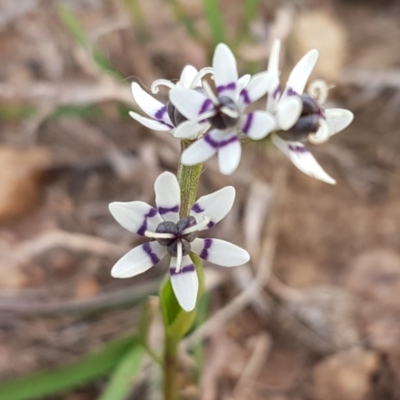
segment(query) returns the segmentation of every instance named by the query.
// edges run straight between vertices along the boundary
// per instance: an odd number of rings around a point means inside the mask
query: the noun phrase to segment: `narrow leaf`
[[[144,350],[142,346],[137,344],[122,358],[115,371],[112,375],[109,383],[99,399],[100,400],[125,400],[134,387],[135,379],[140,371],[141,362],[144,354]]]
[[[110,371],[117,365],[129,349],[138,342],[136,336],[128,336],[130,337],[119,338],[108,343],[101,349],[93,353],[88,355],[74,363],[56,370],[42,372],[19,378],[6,382],[0,384],[0,399],[9,400],[29,400],[40,399],[47,395],[75,387],[89,381]]]

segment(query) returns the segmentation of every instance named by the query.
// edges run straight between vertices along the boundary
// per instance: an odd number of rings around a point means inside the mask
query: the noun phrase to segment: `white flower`
[[[143,125],[153,130],[160,131],[166,131],[172,134],[179,139],[193,139],[197,138],[198,134],[205,131],[208,127],[208,125],[195,122],[189,121],[177,112],[173,106],[169,103],[165,105],[144,91],[135,81],[131,86],[134,99],[138,105],[150,118],[144,117],[136,112],[130,111],[129,115]],[[157,93],[160,85],[166,86],[171,89],[175,87],[192,88],[199,88],[198,84],[201,83],[201,78],[205,75],[211,72],[211,68],[205,68],[199,72],[195,67],[188,65],[183,70],[179,81],[175,84],[170,81],[162,79],[153,82],[151,89],[153,93]]]
[[[235,57],[227,45],[221,43],[216,48],[213,59],[213,69],[217,94],[214,94],[206,82],[202,82],[205,93],[177,87],[170,91],[170,100],[183,116],[192,122],[208,121],[213,129],[207,133],[183,152],[181,161],[185,165],[194,165],[210,158],[218,152],[220,172],[229,175],[235,171],[240,161],[241,153],[241,145],[239,139],[239,134],[258,140],[267,136],[275,126],[275,121],[271,114],[264,111],[244,112],[246,107],[263,96],[269,89],[272,78],[268,72],[259,73],[251,78],[247,75],[239,79]]]
[[[318,59],[318,51],[314,49],[308,52],[296,65],[289,76],[285,89],[282,94],[279,79],[279,63],[280,41],[275,39],[271,52],[268,68],[268,72],[274,76],[272,86],[268,96],[267,111],[274,114],[276,118],[276,125],[275,130],[279,133],[271,135],[272,142],[288,157],[297,168],[306,174],[315,178],[334,185],[336,181],[325,172],[302,142],[307,140],[314,144],[323,143],[333,135],[346,128],[353,119],[353,115],[350,111],[338,108],[328,109],[323,109],[322,105],[326,99],[329,88],[323,81],[316,81],[310,85],[309,95],[303,93],[308,79]]]
[[[114,202],[109,205],[110,212],[120,225],[130,231],[154,240],[134,248],[122,257],[114,266],[111,273],[114,278],[128,278],[143,273],[156,264],[169,253],[171,257],[169,270],[172,286],[179,304],[186,312],[194,309],[196,302],[199,283],[195,267],[189,256],[190,250],[197,254],[203,259],[215,264],[228,267],[241,265],[247,262],[250,257],[247,251],[231,243],[217,239],[203,239],[197,238],[198,232],[212,227],[230,212],[235,196],[235,190],[232,186],[225,187],[211,194],[199,198],[191,209],[190,216],[183,218],[179,217],[180,203],[180,188],[176,176],[169,172],[164,172],[155,180],[156,208],[140,201],[126,202]]]

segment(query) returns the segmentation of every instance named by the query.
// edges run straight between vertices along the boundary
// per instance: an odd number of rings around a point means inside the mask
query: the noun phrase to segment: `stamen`
[[[198,122],[203,121],[216,115],[216,110],[214,109],[212,110],[210,110],[199,115],[199,117],[194,121]]]
[[[213,68],[211,67],[206,67],[202,69],[201,69],[194,78],[190,87],[190,89],[194,89],[198,84],[206,75],[211,74],[213,75]]]
[[[147,237],[151,238],[160,239],[172,239],[176,237],[177,236],[171,233],[161,233],[157,232],[145,231],[144,235]]]
[[[175,273],[179,273],[181,269],[182,263],[182,243],[179,241],[178,240],[177,247],[177,253],[176,262]]]
[[[182,235],[187,235],[187,234],[201,230],[209,224],[210,220],[210,218],[206,216],[204,216],[202,220],[200,222],[193,226],[189,227],[182,231]]]
[[[317,101],[320,106],[324,104],[325,103],[328,96],[329,90],[333,87],[332,85],[328,85],[325,81],[321,80],[314,80],[309,86],[308,91],[309,95],[317,100]]]
[[[218,106],[220,103],[218,98],[213,91],[207,81],[203,81],[202,84],[203,84],[203,88],[205,92],[208,97],[212,102],[215,106]]]
[[[220,111],[226,115],[234,119],[239,117],[239,112],[228,107],[224,106],[222,107],[221,107]]]
[[[319,122],[320,126],[317,132],[308,135],[308,139],[310,143],[315,144],[321,144],[327,141],[330,137],[329,131],[329,127],[325,120],[321,118]]]
[[[165,86],[171,89],[175,88],[176,85],[170,81],[165,79],[158,79],[152,83],[151,88],[152,93],[156,94],[160,91],[159,90],[158,86]]]

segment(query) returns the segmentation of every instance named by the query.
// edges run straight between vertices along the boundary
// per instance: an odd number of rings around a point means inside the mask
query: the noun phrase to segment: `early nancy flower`
[[[276,133],[271,136],[272,141],[293,163],[299,169],[306,174],[333,185],[336,181],[324,171],[303,143],[307,141],[316,144],[325,142],[333,135],[347,127],[353,119],[353,115],[350,111],[338,108],[325,109],[321,106],[325,102],[329,89],[327,84],[321,81],[316,81],[310,84],[309,94],[304,94],[304,89],[318,58],[318,51],[314,49],[308,52],[296,65],[289,76],[286,86],[282,94],[279,79],[279,64],[280,40],[275,40],[271,52],[268,68],[268,72],[274,76],[271,90],[268,95],[267,110],[276,116]]]
[[[251,78],[247,75],[239,79],[235,57],[227,45],[221,43],[216,48],[213,59],[213,66],[214,76],[217,94],[212,91],[207,82],[203,82],[204,92],[175,87],[170,92],[170,99],[181,114],[191,121],[198,122],[208,121],[212,129],[196,142],[183,152],[181,161],[185,165],[193,165],[205,161],[217,153],[219,158],[219,168],[222,173],[228,175],[235,171],[240,161],[241,153],[241,145],[239,139],[240,134],[256,140],[266,137],[271,131],[275,125],[275,121],[270,113],[263,111],[245,112],[246,107],[260,98],[268,91],[272,79],[268,72],[259,73]]]
[[[143,273],[156,264],[168,254],[171,258],[169,270],[172,286],[179,304],[186,312],[194,309],[196,302],[199,283],[195,267],[189,255],[191,251],[197,254],[206,261],[228,267],[241,265],[247,262],[250,257],[247,251],[231,243],[218,239],[203,239],[196,237],[200,231],[211,228],[228,214],[233,204],[235,196],[235,189],[231,186],[223,188],[211,194],[199,198],[191,209],[190,216],[181,218],[179,214],[180,206],[180,188],[176,176],[169,172],[164,172],[155,180],[156,208],[140,201],[126,202],[114,202],[109,205],[110,212],[120,225],[130,231],[153,240],[134,248],[122,257],[114,266],[111,273],[114,278],[128,278]]]
[[[177,138],[182,139],[196,139],[199,133],[204,131],[208,128],[208,124],[203,124],[187,120],[184,116],[180,114],[170,102],[165,105],[144,91],[138,84],[134,82],[131,87],[133,96],[138,105],[150,118],[145,117],[133,111],[129,113],[131,117],[143,125],[153,130],[160,131],[166,131],[172,134]],[[166,86],[171,89],[177,87],[197,90],[201,90],[201,78],[212,71],[210,68],[205,68],[198,72],[194,66],[188,65],[183,70],[179,81],[175,84],[170,81],[162,79],[154,81],[151,88],[153,93],[158,93],[158,86]]]

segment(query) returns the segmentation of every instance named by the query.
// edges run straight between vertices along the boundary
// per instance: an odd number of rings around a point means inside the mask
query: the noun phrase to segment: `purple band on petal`
[[[308,151],[308,150],[305,146],[293,145],[289,145],[289,150],[294,151],[292,152],[303,153],[307,153]]]
[[[160,260],[157,255],[153,252],[151,247],[150,242],[146,243],[142,246],[143,249],[150,258],[153,264],[157,264]]]
[[[147,218],[151,218],[155,216],[158,212],[155,208],[151,208],[149,212],[148,213],[144,215],[144,219],[143,223],[137,232],[137,234],[141,235],[142,236],[144,235],[146,230],[147,230]]]
[[[215,226],[215,223],[212,221],[210,221],[207,225],[208,228],[211,228]]]
[[[205,142],[209,144],[209,145],[215,149],[218,149],[220,145],[220,143],[214,140],[211,136],[211,135],[208,134],[204,136],[204,138]]]
[[[213,108],[209,106],[213,106],[213,104],[211,100],[207,98],[203,103],[200,109],[199,114],[205,113],[203,112],[210,110],[208,109]]]
[[[253,121],[254,115],[253,113],[248,113],[246,116],[246,120],[242,130],[244,134],[246,134],[247,135],[251,127]]]
[[[201,206],[197,203],[196,203],[192,206],[191,210],[196,213],[200,213],[204,211],[204,209],[200,207]]]
[[[240,92],[240,96],[242,97],[245,104],[250,104],[251,102],[251,101],[248,91],[245,89],[244,89]]]
[[[155,119],[160,120],[162,120],[164,115],[167,111],[167,107],[165,106],[164,106],[158,110],[155,115]]]
[[[226,140],[220,142],[219,147],[221,148],[226,146],[237,141],[238,141],[238,137],[236,136],[232,136],[232,137]]]
[[[297,95],[297,94],[293,89],[289,87],[287,90],[287,95],[291,96],[293,95]]]
[[[181,268],[179,272],[176,272],[176,268],[170,268],[170,274],[171,276],[176,275],[181,273],[194,272],[196,269],[194,265],[195,264],[188,264],[190,265],[186,265],[182,268]]]
[[[201,258],[206,259],[208,258],[208,250],[212,245],[212,239],[208,238],[209,239],[204,239],[204,245],[202,250],[200,254],[199,255]]]
[[[226,85],[221,85],[217,87],[217,91],[219,95],[224,91],[227,90],[235,90],[236,88],[236,83],[234,82],[232,82]]]
[[[158,210],[161,216],[162,215],[167,214],[169,212],[179,212],[179,205],[176,205],[176,206],[168,208],[166,207],[158,207]]]
[[[281,89],[279,84],[276,89],[274,91],[272,95],[273,99],[275,99],[276,100],[280,94],[281,93]]]

